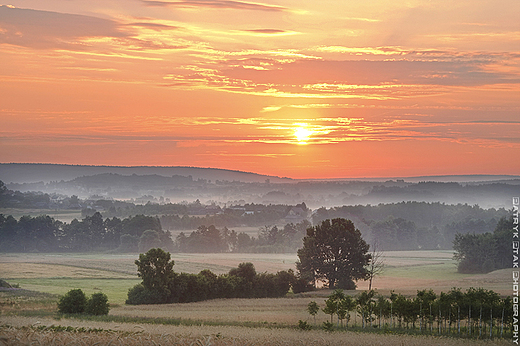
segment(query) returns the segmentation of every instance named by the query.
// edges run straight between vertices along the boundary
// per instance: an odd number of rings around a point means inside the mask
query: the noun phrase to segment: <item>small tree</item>
[[[343,318],[346,318],[346,326],[348,329],[348,323],[350,319],[350,311],[354,310],[356,308],[357,304],[356,300],[354,300],[351,296],[347,295],[345,295],[341,300],[339,303],[338,314],[338,318],[341,311],[342,315],[344,310],[344,313]]]
[[[325,314],[330,314],[331,318],[330,324],[331,323],[332,325],[333,321],[333,315],[337,312],[338,302],[333,298],[335,297],[330,296],[325,302],[326,306],[322,309]]]
[[[379,241],[376,240],[372,246],[372,250],[371,257],[369,264],[367,268],[369,283],[369,291],[372,290],[372,283],[374,278],[382,274],[384,270],[384,253],[381,248]]]
[[[319,311],[319,307],[317,303],[314,301],[312,301],[308,304],[307,309],[308,313],[314,317],[314,323],[316,326],[316,315]]]
[[[359,312],[362,316],[362,327],[365,328],[366,326],[366,322],[372,322],[372,317],[373,299],[375,295],[374,289],[369,291],[364,291],[357,295],[356,302],[357,303]]]
[[[109,307],[108,300],[107,296],[103,293],[94,293],[88,300],[86,304],[85,312],[90,315],[107,315],[109,311]]]
[[[58,303],[58,311],[61,313],[75,314],[76,313],[83,313],[85,310],[87,302],[87,299],[84,293],[81,289],[75,289],[68,291],[65,295],[61,297]]]

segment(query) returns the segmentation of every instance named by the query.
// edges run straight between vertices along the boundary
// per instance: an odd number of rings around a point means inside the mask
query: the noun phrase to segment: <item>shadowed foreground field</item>
[[[395,346],[399,345],[422,346],[439,345],[452,346],[475,345],[509,345],[511,340],[497,340],[489,341],[403,335],[383,335],[349,332],[327,332],[318,330],[306,331],[291,329],[254,328],[227,326],[174,326],[86,321],[64,320],[59,321],[43,318],[11,317],[4,321],[4,326],[0,327],[0,340],[5,340],[7,345],[37,344],[46,345],[110,345],[212,345],[216,346],[275,345],[291,346],[322,345],[382,345]],[[69,331],[57,331],[56,326],[70,326],[76,329]],[[88,329],[98,329],[89,332]]]

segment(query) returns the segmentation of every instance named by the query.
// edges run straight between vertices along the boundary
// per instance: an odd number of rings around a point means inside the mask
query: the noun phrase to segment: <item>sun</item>
[[[307,129],[307,124],[298,124],[298,127],[294,130],[294,134],[299,145],[300,144],[307,144],[310,138],[313,133],[313,131],[308,128]]]

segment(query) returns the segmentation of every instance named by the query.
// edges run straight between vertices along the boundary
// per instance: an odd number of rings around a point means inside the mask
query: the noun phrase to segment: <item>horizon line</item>
[[[514,179],[520,179],[520,175],[504,174],[488,174],[482,173],[460,174],[445,174],[429,175],[407,176],[395,176],[391,177],[387,176],[359,177],[347,177],[325,178],[300,178],[282,177],[274,175],[265,174],[232,169],[212,167],[161,165],[118,165],[96,164],[78,164],[56,163],[34,162],[0,162],[0,165],[32,165],[65,166],[79,167],[120,168],[182,168],[193,169],[210,170],[225,171],[243,174],[254,175],[264,177],[291,180],[300,182],[309,181],[330,181],[353,180],[377,180],[375,179],[397,180],[429,178],[444,178],[483,177],[490,177],[488,178],[498,177]]]

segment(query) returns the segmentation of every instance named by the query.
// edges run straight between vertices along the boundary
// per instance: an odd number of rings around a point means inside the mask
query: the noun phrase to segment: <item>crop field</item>
[[[257,345],[304,346],[324,345],[335,346],[346,345],[431,346],[435,345],[452,346],[473,345],[477,346],[498,345],[510,345],[510,340],[499,340],[487,341],[403,335],[383,335],[351,332],[331,333],[319,330],[303,331],[293,329],[249,328],[230,326],[177,326],[68,320],[62,320],[58,321],[46,318],[22,317],[14,317],[9,319],[9,327],[4,326],[0,327],[0,341],[7,340],[20,340],[14,344],[67,345],[91,345],[95,344],[136,345],[189,345],[236,346]],[[67,330],[58,331],[64,327],[72,327]]]
[[[353,332],[329,333],[317,330],[301,331],[295,328],[299,320],[318,325],[331,318],[320,311],[314,320],[306,311],[307,304],[314,300],[323,308],[326,297],[331,291],[321,290],[280,298],[250,299],[222,299],[182,304],[128,306],[124,304],[129,289],[139,282],[134,262],[138,254],[1,254],[0,259],[0,277],[29,291],[28,293],[0,292],[0,335],[11,340],[12,335],[21,340],[45,344],[53,336],[56,344],[69,344],[78,338],[94,343],[107,343],[116,339],[126,344],[166,344],[239,345],[252,344],[275,345],[340,345],[346,342],[358,345],[382,344],[387,345],[438,345],[487,345],[487,342],[399,335],[377,335]],[[484,287],[505,295],[510,294],[511,270],[501,270],[483,275],[465,275],[457,273],[451,251],[397,251],[385,253],[386,268],[383,274],[374,280],[373,287],[386,296],[391,290],[413,297],[420,289],[434,289],[437,293],[454,288]],[[258,272],[273,272],[295,268],[296,256],[292,254],[173,254],[175,272],[197,273],[203,269],[209,269],[218,274],[227,272],[242,262],[252,262]],[[67,318],[56,319],[56,303],[59,296],[74,288],[80,288],[88,295],[98,292],[106,293],[112,306],[108,317],[120,322],[81,320]],[[52,330],[38,327],[43,325],[48,326],[55,325],[104,329],[97,332]],[[140,319],[153,319],[186,321],[180,325],[140,323]],[[358,282],[358,291],[346,292],[353,295],[368,287],[368,282]],[[354,315],[349,323],[359,325],[361,318]],[[501,341],[495,341],[491,344],[506,344]]]

